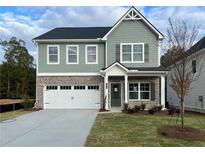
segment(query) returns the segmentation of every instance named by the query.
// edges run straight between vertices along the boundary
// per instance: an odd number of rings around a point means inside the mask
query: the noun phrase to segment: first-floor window
[[[143,100],[149,100],[150,98],[150,84],[148,83],[140,83],[140,99]]]
[[[150,83],[130,83],[129,86],[129,99],[134,100],[150,100],[150,93],[151,95],[150,87]]]
[[[129,98],[132,99],[138,99],[138,83],[134,83],[136,84],[129,84]]]

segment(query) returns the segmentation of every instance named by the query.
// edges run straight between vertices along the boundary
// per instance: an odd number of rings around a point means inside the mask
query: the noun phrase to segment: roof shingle
[[[200,50],[205,48],[205,36],[201,39],[189,49],[186,51],[186,55],[188,56],[199,51],[200,51]]]
[[[101,38],[113,27],[64,27],[60,28],[56,28],[41,35],[35,38],[34,39],[34,40],[41,39],[94,39]]]

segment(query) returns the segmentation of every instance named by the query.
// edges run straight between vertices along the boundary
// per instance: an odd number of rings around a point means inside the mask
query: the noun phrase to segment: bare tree
[[[180,101],[180,108],[181,126],[184,127],[184,119],[185,101],[185,97],[188,95],[192,85],[198,78],[200,75],[201,66],[199,66],[201,58],[201,57],[196,54],[191,54],[189,55],[187,51],[192,46],[196,39],[199,30],[199,26],[195,24],[196,25],[189,25],[184,21],[180,19],[168,19],[167,38],[168,46],[168,50],[171,54],[170,53],[167,59],[168,59],[170,66],[170,79],[171,81],[170,86],[176,93],[176,94]],[[193,67],[193,61],[192,63],[193,58],[195,59],[197,63],[196,68],[197,66],[197,72],[194,72]]]

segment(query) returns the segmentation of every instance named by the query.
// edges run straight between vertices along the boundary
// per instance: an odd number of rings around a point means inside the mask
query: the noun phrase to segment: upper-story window
[[[79,51],[79,46],[77,45],[67,45],[66,50],[66,54],[67,52],[66,57],[67,64],[78,64],[78,55],[79,53],[78,49]]]
[[[121,62],[124,63],[143,63],[144,61],[144,43],[122,43],[121,46]]]
[[[192,63],[192,73],[195,74],[196,72],[196,60],[193,60]]]
[[[86,45],[86,64],[97,64],[98,62],[98,52],[97,45]]]
[[[59,45],[48,45],[47,48],[47,64],[59,64]]]

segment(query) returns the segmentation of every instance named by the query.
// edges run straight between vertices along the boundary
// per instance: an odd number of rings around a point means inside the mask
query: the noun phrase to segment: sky
[[[56,27],[68,27],[107,26],[111,26],[130,8],[128,7],[113,6],[107,7],[108,6],[102,7],[97,6],[87,7],[86,6],[80,7],[11,7],[4,7],[0,6],[0,40],[9,40],[13,36],[23,40],[26,42],[26,46],[30,54],[36,58],[36,47],[32,41],[33,38],[38,36]],[[192,6],[188,7],[179,7],[169,6],[165,7],[161,6],[154,6],[150,7],[136,6],[136,7],[156,28],[166,36],[167,22],[169,18],[179,18],[191,24],[199,24],[200,28],[199,33],[197,40],[205,36],[205,7],[196,7]],[[2,63],[4,51],[0,49],[0,59]]]

